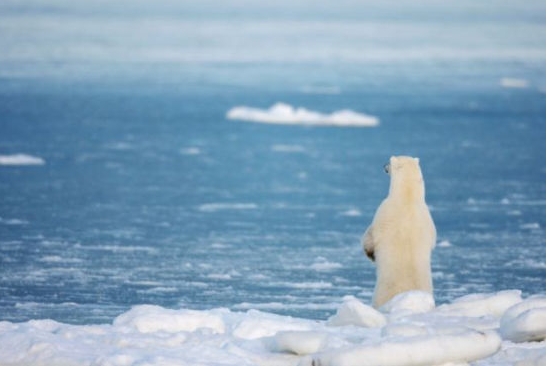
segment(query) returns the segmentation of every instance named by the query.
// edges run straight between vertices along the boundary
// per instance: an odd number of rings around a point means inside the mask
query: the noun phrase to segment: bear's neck
[[[389,192],[389,196],[405,202],[424,202],[425,198],[425,194],[424,183],[421,177],[421,179],[415,182],[407,181],[399,181],[396,179],[391,180],[390,185]]]

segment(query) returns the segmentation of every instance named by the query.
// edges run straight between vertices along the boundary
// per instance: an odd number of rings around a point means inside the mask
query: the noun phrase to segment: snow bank
[[[45,165],[45,160],[39,157],[34,156],[25,154],[14,154],[12,155],[0,155],[0,165],[11,166],[19,166],[40,165]]]
[[[236,312],[224,308],[201,311],[184,309],[176,310],[149,305],[136,306],[115,319],[112,324],[75,326],[48,320],[33,320],[22,323],[0,322],[0,360],[7,365],[195,365],[210,366],[222,364],[228,366],[267,365],[345,365],[424,365],[473,363],[478,366],[491,366],[504,364],[527,365],[544,365],[546,356],[545,341],[531,342],[545,338],[545,296],[535,296],[522,301],[519,291],[508,291],[491,294],[477,294],[461,298],[450,304],[434,307],[433,300],[429,294],[414,291],[400,295],[379,312],[352,296],[344,297],[335,315],[326,321],[302,319],[258,311]]]
[[[235,107],[229,110],[225,116],[229,119],[265,123],[295,125],[293,124],[324,126],[344,126],[367,127],[377,126],[380,123],[377,117],[367,115],[355,112],[351,110],[342,110],[334,112],[330,114],[324,114],[303,108],[294,108],[293,106],[283,103],[277,103],[266,110],[244,106]]]

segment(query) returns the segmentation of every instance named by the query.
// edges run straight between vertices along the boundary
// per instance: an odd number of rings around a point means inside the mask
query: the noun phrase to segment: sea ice
[[[215,312],[205,312],[190,310],[179,310],[179,311],[167,309],[152,305],[140,305],[117,317],[114,321],[114,326],[135,328],[139,333],[152,333],[161,331],[170,333],[185,332],[192,332],[202,328],[206,328],[216,333],[224,333],[225,329],[223,318]]]
[[[201,205],[197,209],[202,212],[215,212],[225,210],[251,210],[259,208],[256,204],[252,203],[206,203]]]
[[[338,309],[336,314],[328,319],[327,324],[333,326],[338,326],[353,325],[365,327],[379,327],[385,325],[386,321],[384,315],[370,306],[364,304],[353,296],[347,296],[343,298],[343,303]]]
[[[379,312],[352,296],[345,296],[336,314],[326,321],[303,319],[252,310],[238,313],[227,309],[197,310],[182,309],[176,310],[149,305],[136,306],[116,318],[112,324],[94,325],[69,325],[50,320],[31,320],[20,324],[0,320],[0,360],[3,365],[199,365],[203,366],[294,365],[350,366],[355,365],[454,365],[471,363],[478,366],[513,365],[544,365],[546,357],[545,336],[545,296],[541,295],[522,300],[519,291],[507,291],[491,294],[476,294],[460,298],[449,304],[434,307],[431,295],[414,291],[402,294],[389,303]]]
[[[305,355],[314,353],[319,351],[325,347],[328,338],[327,333],[311,331],[280,331],[274,336],[275,342],[275,349],[279,352],[289,352],[298,355]]]
[[[422,291],[409,291],[397,295],[381,307],[381,312],[388,313],[391,319],[399,317],[407,316],[411,314],[425,313],[435,308],[435,302],[432,294]]]
[[[518,78],[505,77],[500,79],[500,85],[505,88],[519,88],[521,89],[529,87],[529,81],[524,79]]]
[[[505,312],[500,321],[500,331],[503,338],[515,342],[523,342],[544,340],[546,337],[546,297],[534,296],[511,307]]]
[[[521,296],[521,291],[517,290],[509,290],[505,291],[501,291],[495,294],[473,294],[464,296],[453,301],[453,303],[440,306],[440,310],[452,313],[459,313],[471,317],[476,317],[489,315],[498,317],[502,316],[505,311],[512,306],[522,301]]]
[[[46,161],[42,158],[30,155],[24,154],[14,154],[12,155],[0,155],[0,165],[11,166],[17,166],[38,165],[44,165]]]
[[[225,116],[229,119],[264,123],[279,124],[294,124],[326,126],[345,126],[368,127],[378,126],[379,122],[377,117],[367,115],[355,112],[351,110],[341,110],[328,114],[324,114],[299,107],[295,108],[289,104],[281,103],[277,103],[266,110],[262,109],[244,106],[235,107],[229,110]]]
[[[410,365],[440,365],[445,363],[466,362],[475,360],[492,355],[499,349],[501,341],[496,331],[482,332],[469,330],[453,334],[436,334],[405,337],[383,340],[373,344],[359,345],[351,348],[320,355],[311,365],[319,364],[323,366],[343,366]],[[309,364],[306,360],[298,365],[303,366]]]

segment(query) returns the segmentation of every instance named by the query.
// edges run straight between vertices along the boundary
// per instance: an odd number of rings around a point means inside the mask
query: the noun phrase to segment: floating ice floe
[[[326,321],[303,319],[253,310],[237,312],[226,309],[198,310],[175,310],[149,305],[136,306],[115,319],[112,324],[94,325],[69,325],[50,320],[31,320],[20,324],[0,320],[0,358],[2,364],[13,365],[220,365],[233,366],[270,365],[328,366],[377,365],[461,365],[471,363],[478,366],[513,365],[545,365],[546,355],[545,332],[545,316],[546,300],[543,294],[523,300],[519,291],[505,291],[493,294],[476,294],[460,298],[451,303],[435,307],[431,294],[415,291],[398,295],[380,310],[374,309],[353,296],[345,296],[335,315]]]
[[[293,145],[277,144],[271,146],[271,150],[275,152],[288,153],[302,153],[306,152],[306,150],[303,146],[299,145]]]
[[[437,243],[437,247],[444,248],[451,247],[452,245],[453,244],[449,241],[447,240],[443,240]]]
[[[500,85],[505,88],[515,88],[524,89],[529,87],[529,81],[524,79],[518,78],[505,77],[500,79]]]
[[[183,155],[187,156],[200,155],[202,152],[200,148],[198,147],[188,147],[180,149],[180,154]]]
[[[226,210],[251,210],[259,208],[256,204],[252,203],[206,203],[198,206],[198,210],[204,212],[214,212]]]
[[[11,155],[0,155],[0,165],[9,166],[21,166],[40,165],[45,165],[45,160],[39,157],[34,156],[25,154],[13,154]]]
[[[355,112],[351,110],[340,110],[329,114],[325,114],[309,110],[301,107],[297,108],[284,103],[277,103],[267,109],[262,109],[244,106],[234,107],[227,112],[226,117],[229,119],[263,123],[294,125],[337,126],[372,127],[379,125],[379,119],[376,117]]]
[[[342,216],[353,217],[357,217],[362,216],[362,212],[358,209],[354,208],[351,208],[339,214]]]

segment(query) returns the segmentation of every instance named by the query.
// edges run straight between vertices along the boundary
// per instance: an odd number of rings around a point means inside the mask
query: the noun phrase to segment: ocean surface
[[[359,239],[388,190],[389,178],[382,169],[392,154],[420,157],[428,204],[437,227],[438,244],[431,257],[436,303],[443,304],[462,295],[520,288],[524,296],[546,292],[546,134],[545,3],[541,1],[464,1],[399,3],[366,1],[306,2],[279,1],[268,5],[250,1],[71,2],[59,1],[3,1],[0,5],[0,303],[0,320],[16,322],[45,318],[75,324],[108,323],[134,305],[151,304],[174,309],[208,309],[223,307],[236,311],[255,309],[312,319],[325,319],[335,312],[342,298],[349,294],[369,303],[375,283],[375,266],[364,256]],[[267,110],[278,102],[322,116],[345,110],[377,118],[378,126],[328,126],[229,119],[226,114],[236,106]]]

